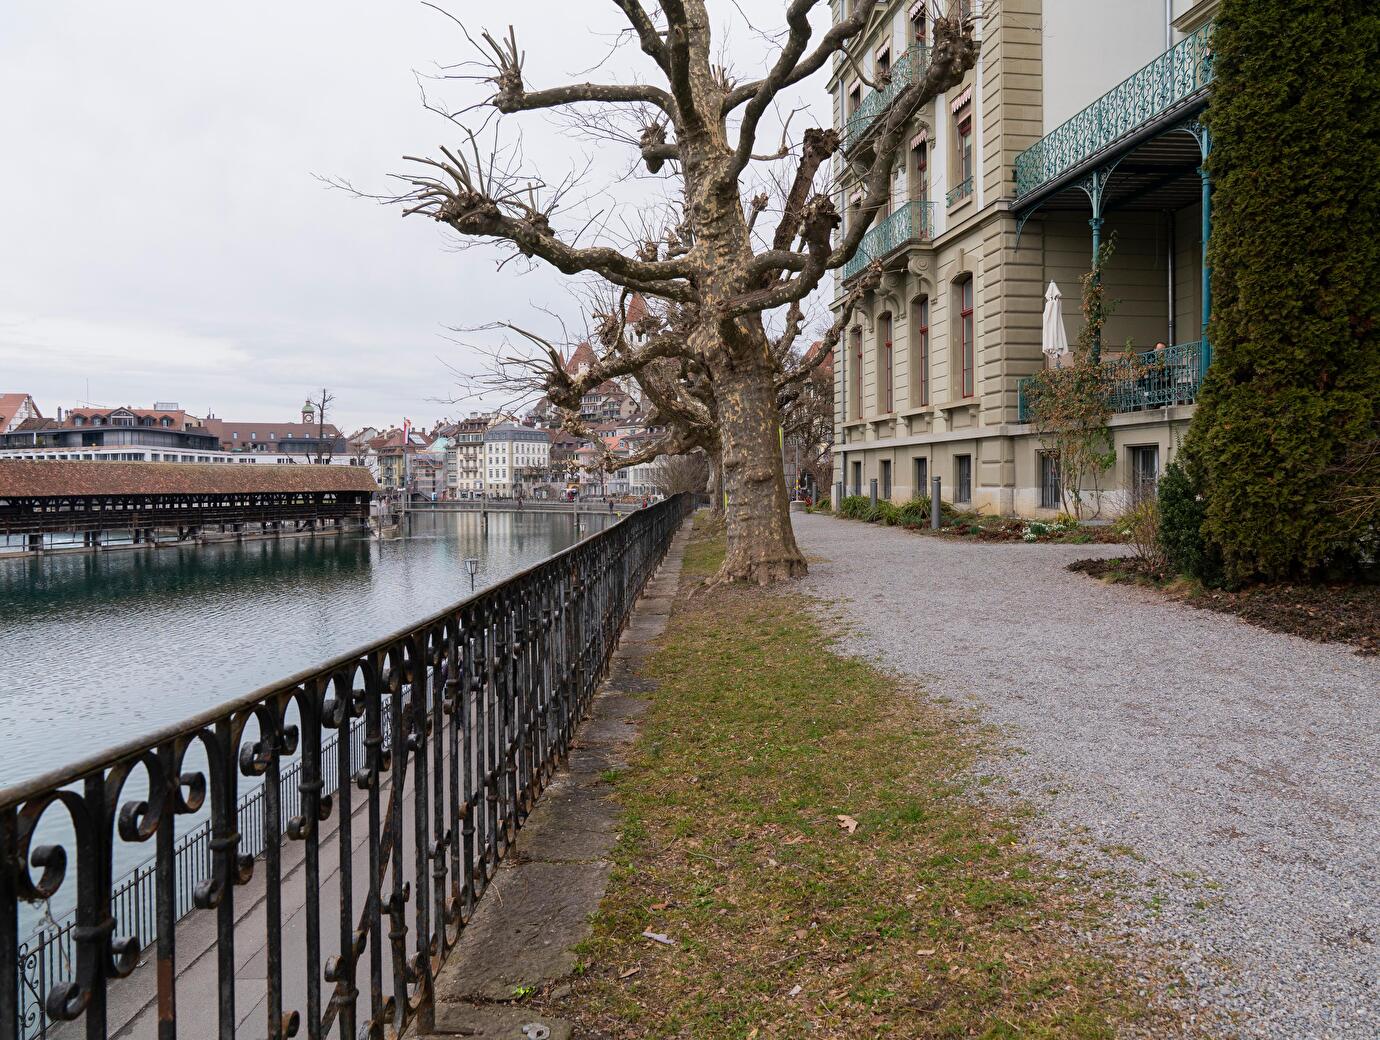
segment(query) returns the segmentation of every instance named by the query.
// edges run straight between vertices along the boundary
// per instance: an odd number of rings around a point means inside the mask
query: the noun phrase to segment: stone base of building
[[[870,495],[874,479],[878,498],[898,504],[929,493],[933,477],[941,477],[941,498],[957,507],[983,513],[1037,518],[1051,517],[1070,509],[1059,493],[1045,444],[1030,426],[1015,424],[907,438],[880,438],[835,445],[836,473],[843,495]],[[1084,515],[1117,516],[1142,495],[1152,491],[1166,464],[1176,456],[1194,410],[1191,405],[1115,415],[1109,423],[1117,461],[1084,496]]]

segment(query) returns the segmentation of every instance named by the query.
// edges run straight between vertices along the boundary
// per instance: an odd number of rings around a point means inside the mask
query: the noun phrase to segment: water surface
[[[572,544],[577,535],[568,514],[491,513],[486,530],[475,513],[414,513],[408,537],[386,541],[350,534],[0,560],[0,787],[159,729],[389,634],[470,595],[465,558],[479,558],[476,589],[492,584]],[[582,516],[581,536],[606,524],[604,516]]]

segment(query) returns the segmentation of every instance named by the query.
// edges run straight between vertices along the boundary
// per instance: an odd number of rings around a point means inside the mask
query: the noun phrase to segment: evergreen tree
[[[1375,551],[1376,532],[1347,520],[1335,503],[1346,460],[1380,432],[1380,48],[1380,7],[1372,0],[1222,0],[1213,42],[1216,81],[1205,118],[1213,139],[1208,165],[1214,184],[1210,261],[1213,299],[1209,336],[1214,356],[1184,450],[1194,480],[1206,503],[1201,534],[1221,556],[1227,581],[1311,577],[1353,570]]]

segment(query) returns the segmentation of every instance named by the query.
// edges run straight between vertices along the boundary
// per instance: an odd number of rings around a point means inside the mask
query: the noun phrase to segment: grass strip
[[[551,1011],[577,1021],[577,1036],[730,1038],[863,1037],[1101,1038],[1117,1035],[1119,1024],[1149,1025],[1149,1013],[1113,962],[1091,954],[1076,939],[1097,913],[1091,897],[1056,866],[1022,848],[1018,819],[978,798],[970,768],[983,742],[976,722],[862,663],[833,652],[815,616],[788,592],[725,588],[685,594],[722,559],[722,540],[700,531],[687,550],[682,592],[650,674],[659,683],[629,768],[612,777],[626,810],[613,877],[581,956],[581,971],[562,999],[540,1001]]]

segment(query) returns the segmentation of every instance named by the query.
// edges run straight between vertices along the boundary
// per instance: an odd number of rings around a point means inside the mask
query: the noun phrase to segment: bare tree
[[[315,463],[320,464],[328,463],[333,456],[333,450],[325,447],[325,429],[328,410],[336,398],[325,388],[321,388],[319,397],[307,397],[308,401],[316,412],[317,428],[317,449]]]
[[[800,575],[807,568],[791,531],[779,444],[779,392],[795,373],[781,372],[782,340],[788,353],[800,323],[799,303],[854,254],[874,214],[889,201],[891,172],[910,120],[922,106],[957,83],[976,60],[978,47],[966,5],[936,17],[928,67],[902,86],[878,121],[870,161],[858,172],[862,215],[835,241],[840,219],[828,192],[815,189],[840,146],[834,129],[807,129],[793,147],[785,126],[780,148],[763,153],[758,136],[781,95],[840,57],[856,65],[858,44],[880,0],[855,0],[849,12],[816,37],[809,16],[824,0],[790,0],[785,7],[786,28],[763,76],[740,81],[716,60],[706,0],[660,0],[651,11],[639,0],[612,0],[658,81],[530,87],[514,29],[501,37],[478,33],[479,78],[490,90],[479,109],[505,117],[527,112],[581,113],[585,131],[630,144],[648,173],[671,178],[672,216],[646,216],[624,247],[580,240],[586,228],[558,229],[557,220],[579,176],[553,186],[521,170],[515,149],[484,148],[458,112],[445,113],[466,136],[460,148],[442,148],[439,157],[414,159],[425,171],[411,176],[404,213],[428,215],[468,239],[497,240],[572,277],[590,274],[664,304],[661,330],[613,350],[576,377],[564,371],[558,351],[550,351],[547,389],[562,406],[606,380],[634,375],[668,426],[663,454],[703,447],[715,458],[725,495],[728,547],[720,579],[767,583]],[[754,232],[766,205],[750,187],[753,163],[791,162],[779,218],[770,237]],[[786,328],[775,344],[768,333],[767,314],[789,307]],[[622,307],[606,318],[620,333],[628,313]]]
[[[703,494],[707,491],[710,474],[709,456],[698,450],[684,455],[663,458],[657,466],[654,475],[658,491],[668,497],[682,493]]]

